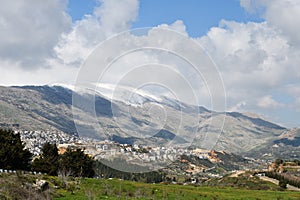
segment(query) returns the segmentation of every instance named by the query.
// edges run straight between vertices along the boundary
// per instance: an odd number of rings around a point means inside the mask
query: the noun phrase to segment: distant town
[[[118,158],[125,158],[125,160],[131,164],[143,165],[148,166],[160,164],[165,165],[170,164],[176,160],[182,155],[190,156],[194,156],[201,160],[208,160],[212,163],[220,163],[224,162],[221,158],[220,159],[214,150],[205,150],[197,148],[189,149],[184,149],[173,147],[145,147],[138,145],[120,144],[114,141],[107,140],[101,141],[89,138],[81,137],[76,134],[70,135],[63,132],[50,130],[46,131],[26,131],[18,130],[14,133],[20,133],[21,139],[25,144],[26,148],[37,158],[41,153],[41,150],[44,144],[48,142],[53,144],[57,144],[59,154],[63,154],[68,148],[79,149],[83,149],[84,153],[92,157],[96,160],[102,160],[100,159],[111,160]],[[268,163],[269,165],[271,161],[262,160],[250,158],[246,158],[247,162],[241,162],[238,168],[239,170],[260,169],[267,169]],[[207,175],[212,177],[221,176],[223,173],[208,173],[209,167],[204,166],[200,167],[190,163],[190,167],[186,171],[193,174],[207,171]],[[183,159],[182,162],[186,162]]]

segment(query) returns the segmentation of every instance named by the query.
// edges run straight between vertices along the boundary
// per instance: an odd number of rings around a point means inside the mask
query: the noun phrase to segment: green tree
[[[84,153],[81,149],[73,150],[69,148],[68,148],[65,153],[61,156],[60,165],[60,170],[73,176],[74,177],[92,177],[95,175],[94,166],[94,159],[85,154]]]
[[[275,160],[275,161],[276,166],[280,166],[278,165],[283,164],[283,160],[279,158]]]
[[[39,158],[37,158],[33,161],[32,165],[32,169],[36,171],[46,173],[50,175],[56,176],[58,171],[59,163],[59,157],[58,150],[56,144],[53,144],[47,143],[43,146],[42,151],[42,153]]]
[[[287,189],[287,181],[285,180],[281,180],[283,179],[279,180],[279,186],[284,189]]]
[[[0,128],[0,168],[4,169],[15,170],[29,170],[30,168],[30,164],[32,156],[32,155],[28,149],[25,149],[25,145],[22,142],[20,138],[20,134],[19,133],[15,134],[12,130],[1,130]]]

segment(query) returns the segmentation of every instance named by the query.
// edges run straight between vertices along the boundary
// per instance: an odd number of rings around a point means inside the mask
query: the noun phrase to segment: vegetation
[[[64,154],[60,155],[58,154],[58,150],[55,144],[46,143],[42,149],[42,153],[39,158],[35,159],[32,164],[32,169],[35,171],[46,173],[49,175],[53,175],[55,176],[59,174],[59,173],[65,176],[82,177],[92,177],[95,175],[94,166],[95,162],[92,158],[87,155],[80,149],[75,149],[75,150],[68,148]]]
[[[28,174],[24,175],[19,172],[14,174],[4,173],[0,173],[0,199],[3,200],[21,200],[25,199],[36,200],[51,199],[56,196],[53,194],[55,193],[53,188],[51,188],[45,191],[40,191],[33,187],[33,185],[38,177],[37,175],[30,175]]]
[[[279,186],[284,189],[287,189],[287,181],[285,180],[279,180]]]
[[[94,166],[95,161],[87,155],[80,149],[73,150],[69,149],[62,155],[58,155],[58,150],[55,144],[46,143],[42,149],[42,154],[31,163],[32,159],[32,154],[25,147],[20,138],[20,133],[15,134],[12,130],[4,130],[0,129],[0,169],[13,170],[23,170],[27,171],[32,170],[39,172],[46,173],[49,175],[58,175],[58,172],[64,173],[65,175],[77,177],[92,177],[95,175]]]
[[[140,166],[132,165],[123,160],[116,160],[112,163],[108,163],[108,161],[96,161],[92,158],[87,155],[80,149],[74,149],[76,150],[69,149],[62,155],[58,155],[58,150],[55,144],[46,143],[42,149],[42,153],[40,157],[35,159],[32,164],[32,169],[35,171],[44,173],[55,176],[58,175],[62,176],[85,177],[89,177],[112,178],[118,178],[126,180],[139,181],[150,183],[157,183],[161,182],[165,180],[165,174],[161,172],[135,173],[124,172],[114,169],[108,166],[119,165],[126,166],[134,171],[142,170]],[[102,164],[104,163],[108,165]]]
[[[266,172],[266,175],[279,180],[279,186],[268,182],[263,181],[249,172],[240,175],[236,177],[225,176],[221,178],[205,180],[200,179],[190,185],[174,184],[170,183],[176,182],[178,177],[172,176],[171,177],[160,171],[144,173],[132,173],[119,171],[111,168],[99,161],[94,160],[80,149],[72,149],[68,148],[64,154],[59,156],[57,146],[54,144],[46,143],[42,149],[42,154],[31,163],[32,154],[25,148],[20,139],[20,135],[8,130],[0,130],[0,168],[12,170],[28,170],[32,169],[47,174],[24,174],[24,172],[18,171],[11,173],[0,173],[0,199],[56,199],[60,200],[67,199],[177,199],[280,199],[300,199],[300,193],[284,191],[289,184],[299,187],[300,185],[299,179],[287,174],[281,174],[276,171],[277,168],[283,168],[283,166],[295,166],[299,165],[299,161],[287,164],[287,162],[279,159],[275,161],[275,171],[271,172]],[[108,161],[110,166],[114,164],[125,166],[136,171],[141,171],[141,166],[131,165],[120,159]],[[206,160],[201,162],[195,157],[191,157],[183,156],[184,160],[200,165],[206,164],[212,166],[214,165]],[[39,184],[41,180],[47,183],[47,187],[41,187]],[[240,162],[240,158],[233,157],[229,159],[238,159]],[[187,183],[192,180],[186,179]],[[85,177],[95,177],[93,179]]]
[[[60,171],[61,169],[63,173],[69,173],[71,176],[76,177],[92,177],[95,175],[94,166],[94,159],[85,154],[84,153],[81,149],[71,150],[73,149],[68,148],[66,152],[61,156],[60,167]]]
[[[41,155],[31,163],[32,155],[25,147],[22,143],[19,135],[10,130],[0,130],[0,169],[15,170],[23,170],[28,171],[32,170],[38,172],[45,173],[49,175],[55,176],[59,175],[64,177],[68,176],[77,177],[92,177],[97,176],[103,178],[120,178],[126,180],[141,181],[151,183],[159,183],[166,179],[164,173],[159,172],[137,173],[132,173],[119,171],[107,166],[101,162],[93,160],[93,158],[87,155],[80,149],[72,149],[68,148],[64,154],[60,155],[58,154],[58,150],[56,144],[47,143],[43,146]],[[130,165],[123,160],[115,160],[116,164],[124,166],[127,166],[136,171],[141,171],[140,166]]]
[[[32,166],[33,170],[44,173],[48,173],[47,174],[56,176],[58,172],[59,161],[59,157],[58,150],[56,144],[53,144],[47,143],[43,146],[42,151],[42,153],[39,158],[34,159],[34,161],[32,164]]]
[[[238,177],[233,177],[229,175],[225,176],[220,179],[211,179],[201,184],[205,186],[224,187],[241,188],[245,189],[254,190],[271,190],[276,191],[281,190],[283,189],[276,185],[266,181],[260,180],[260,178],[256,176],[253,176],[253,173],[249,171],[239,175]]]
[[[300,188],[300,181],[299,177],[295,177],[289,174],[280,174],[276,172],[267,172],[265,173],[268,177],[279,180],[279,185],[284,188],[286,188],[286,184],[289,184],[296,187]]]
[[[281,188],[286,188],[287,186],[287,184],[300,188],[300,179],[298,170],[300,169],[298,166],[299,166],[299,160],[287,161],[285,161],[281,159],[276,159],[274,163],[271,164],[271,168],[270,171],[266,172],[265,175],[271,178],[276,179],[279,181],[279,186],[283,187]]]
[[[71,200],[75,199],[79,200],[98,199],[109,199],[113,200],[120,199],[142,199],[163,199],[176,200],[185,199],[189,200],[202,199],[206,200],[217,199],[258,199],[262,200],[267,199],[300,199],[300,192],[263,190],[251,190],[243,188],[228,187],[214,186],[216,187],[206,186],[182,185],[164,184],[149,184],[138,182],[126,181],[118,179],[103,179],[77,178],[69,177],[65,180],[59,176],[20,174],[8,174],[4,173],[0,175],[0,199],[42,199]],[[41,179],[46,180],[49,184],[49,189],[45,191],[36,190],[33,186],[37,179]]]
[[[226,187],[216,187],[200,186],[196,187],[191,185],[176,185],[168,184],[170,185],[156,184],[148,184],[136,182],[124,181],[115,179],[109,180],[104,180],[86,179],[81,182],[80,189],[72,195],[68,192],[61,192],[62,197],[56,198],[60,200],[75,199],[83,199],[81,200],[90,199],[161,199],[178,200],[182,199],[186,200],[205,199],[209,200],[214,199],[262,199],[300,199],[300,193],[295,192],[262,190],[250,190],[238,188]]]
[[[15,170],[29,170],[30,168],[30,164],[32,155],[29,151],[29,150],[25,149],[25,145],[22,142],[20,138],[20,134],[16,134],[11,130],[4,130],[0,129],[0,169]]]
[[[165,173],[157,171],[146,172],[142,173],[135,173],[125,172],[114,169],[110,167],[109,166],[113,166],[111,164],[108,166],[99,161],[96,161],[96,165],[95,167],[96,173],[98,177],[106,179],[111,178],[116,178],[126,180],[136,181],[148,183],[159,183],[166,180],[166,176]],[[124,163],[124,165],[128,165],[128,163]],[[119,161],[119,165],[120,163],[122,161]]]

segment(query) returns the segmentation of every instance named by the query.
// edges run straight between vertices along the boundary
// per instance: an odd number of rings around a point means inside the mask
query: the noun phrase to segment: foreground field
[[[80,188],[72,194],[69,192],[61,190],[59,194],[63,196],[55,199],[60,200],[75,199],[79,200],[92,199],[165,199],[183,200],[189,199],[193,200],[200,199],[256,199],[254,200],[263,199],[300,199],[300,192],[280,191],[276,191],[250,190],[227,187],[222,188],[218,187],[194,186],[174,185],[154,184],[148,184],[133,182],[118,180],[114,179],[110,180],[104,180],[86,179],[81,181]]]
[[[41,200],[45,199],[66,200],[78,200],[101,199],[121,200],[123,199],[158,200],[165,199],[174,200],[221,199],[251,199],[255,200],[262,199],[300,199],[300,192],[288,191],[279,191],[283,189],[272,183],[263,181],[256,177],[250,178],[246,176],[231,177],[227,177],[210,181],[206,186],[179,185],[171,184],[149,184],[137,182],[127,181],[116,179],[89,179],[77,178],[73,179],[69,177],[56,177],[44,175],[18,174],[14,174],[0,173],[0,199],[20,199]],[[48,186],[43,189],[38,189],[35,187],[37,180],[42,180],[47,181]]]

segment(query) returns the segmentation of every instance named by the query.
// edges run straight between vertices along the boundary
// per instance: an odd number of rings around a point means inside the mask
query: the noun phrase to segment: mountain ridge
[[[19,124],[19,129],[56,129],[71,134],[81,130],[84,134],[83,136],[101,139],[106,139],[114,135],[120,138],[137,138],[136,143],[145,145],[150,144],[164,145],[174,138],[181,138],[190,146],[201,143],[204,137],[215,135],[219,142],[213,147],[217,150],[225,150],[232,153],[247,154],[266,148],[275,144],[275,141],[279,140],[283,133],[289,131],[289,129],[263,119],[236,112],[213,112],[201,106],[195,106],[162,97],[162,103],[156,99],[152,100],[147,97],[139,96],[140,101],[133,105],[120,101],[115,101],[104,96],[98,93],[94,93],[95,102],[89,102],[93,94],[88,94],[83,91],[79,92],[72,91],[71,89],[60,86],[15,86],[13,87],[0,87],[0,124]],[[156,141],[147,141],[147,138],[153,138],[160,130],[164,130],[171,134],[159,135],[163,137],[156,137]],[[74,105],[74,95],[82,100],[83,104]],[[86,106],[94,103],[96,120],[91,113],[95,112]],[[226,122],[221,130],[218,125],[225,119]],[[215,120],[216,124],[211,124],[211,120]],[[169,118],[164,118],[166,114]],[[94,120],[98,124],[92,123]]]

